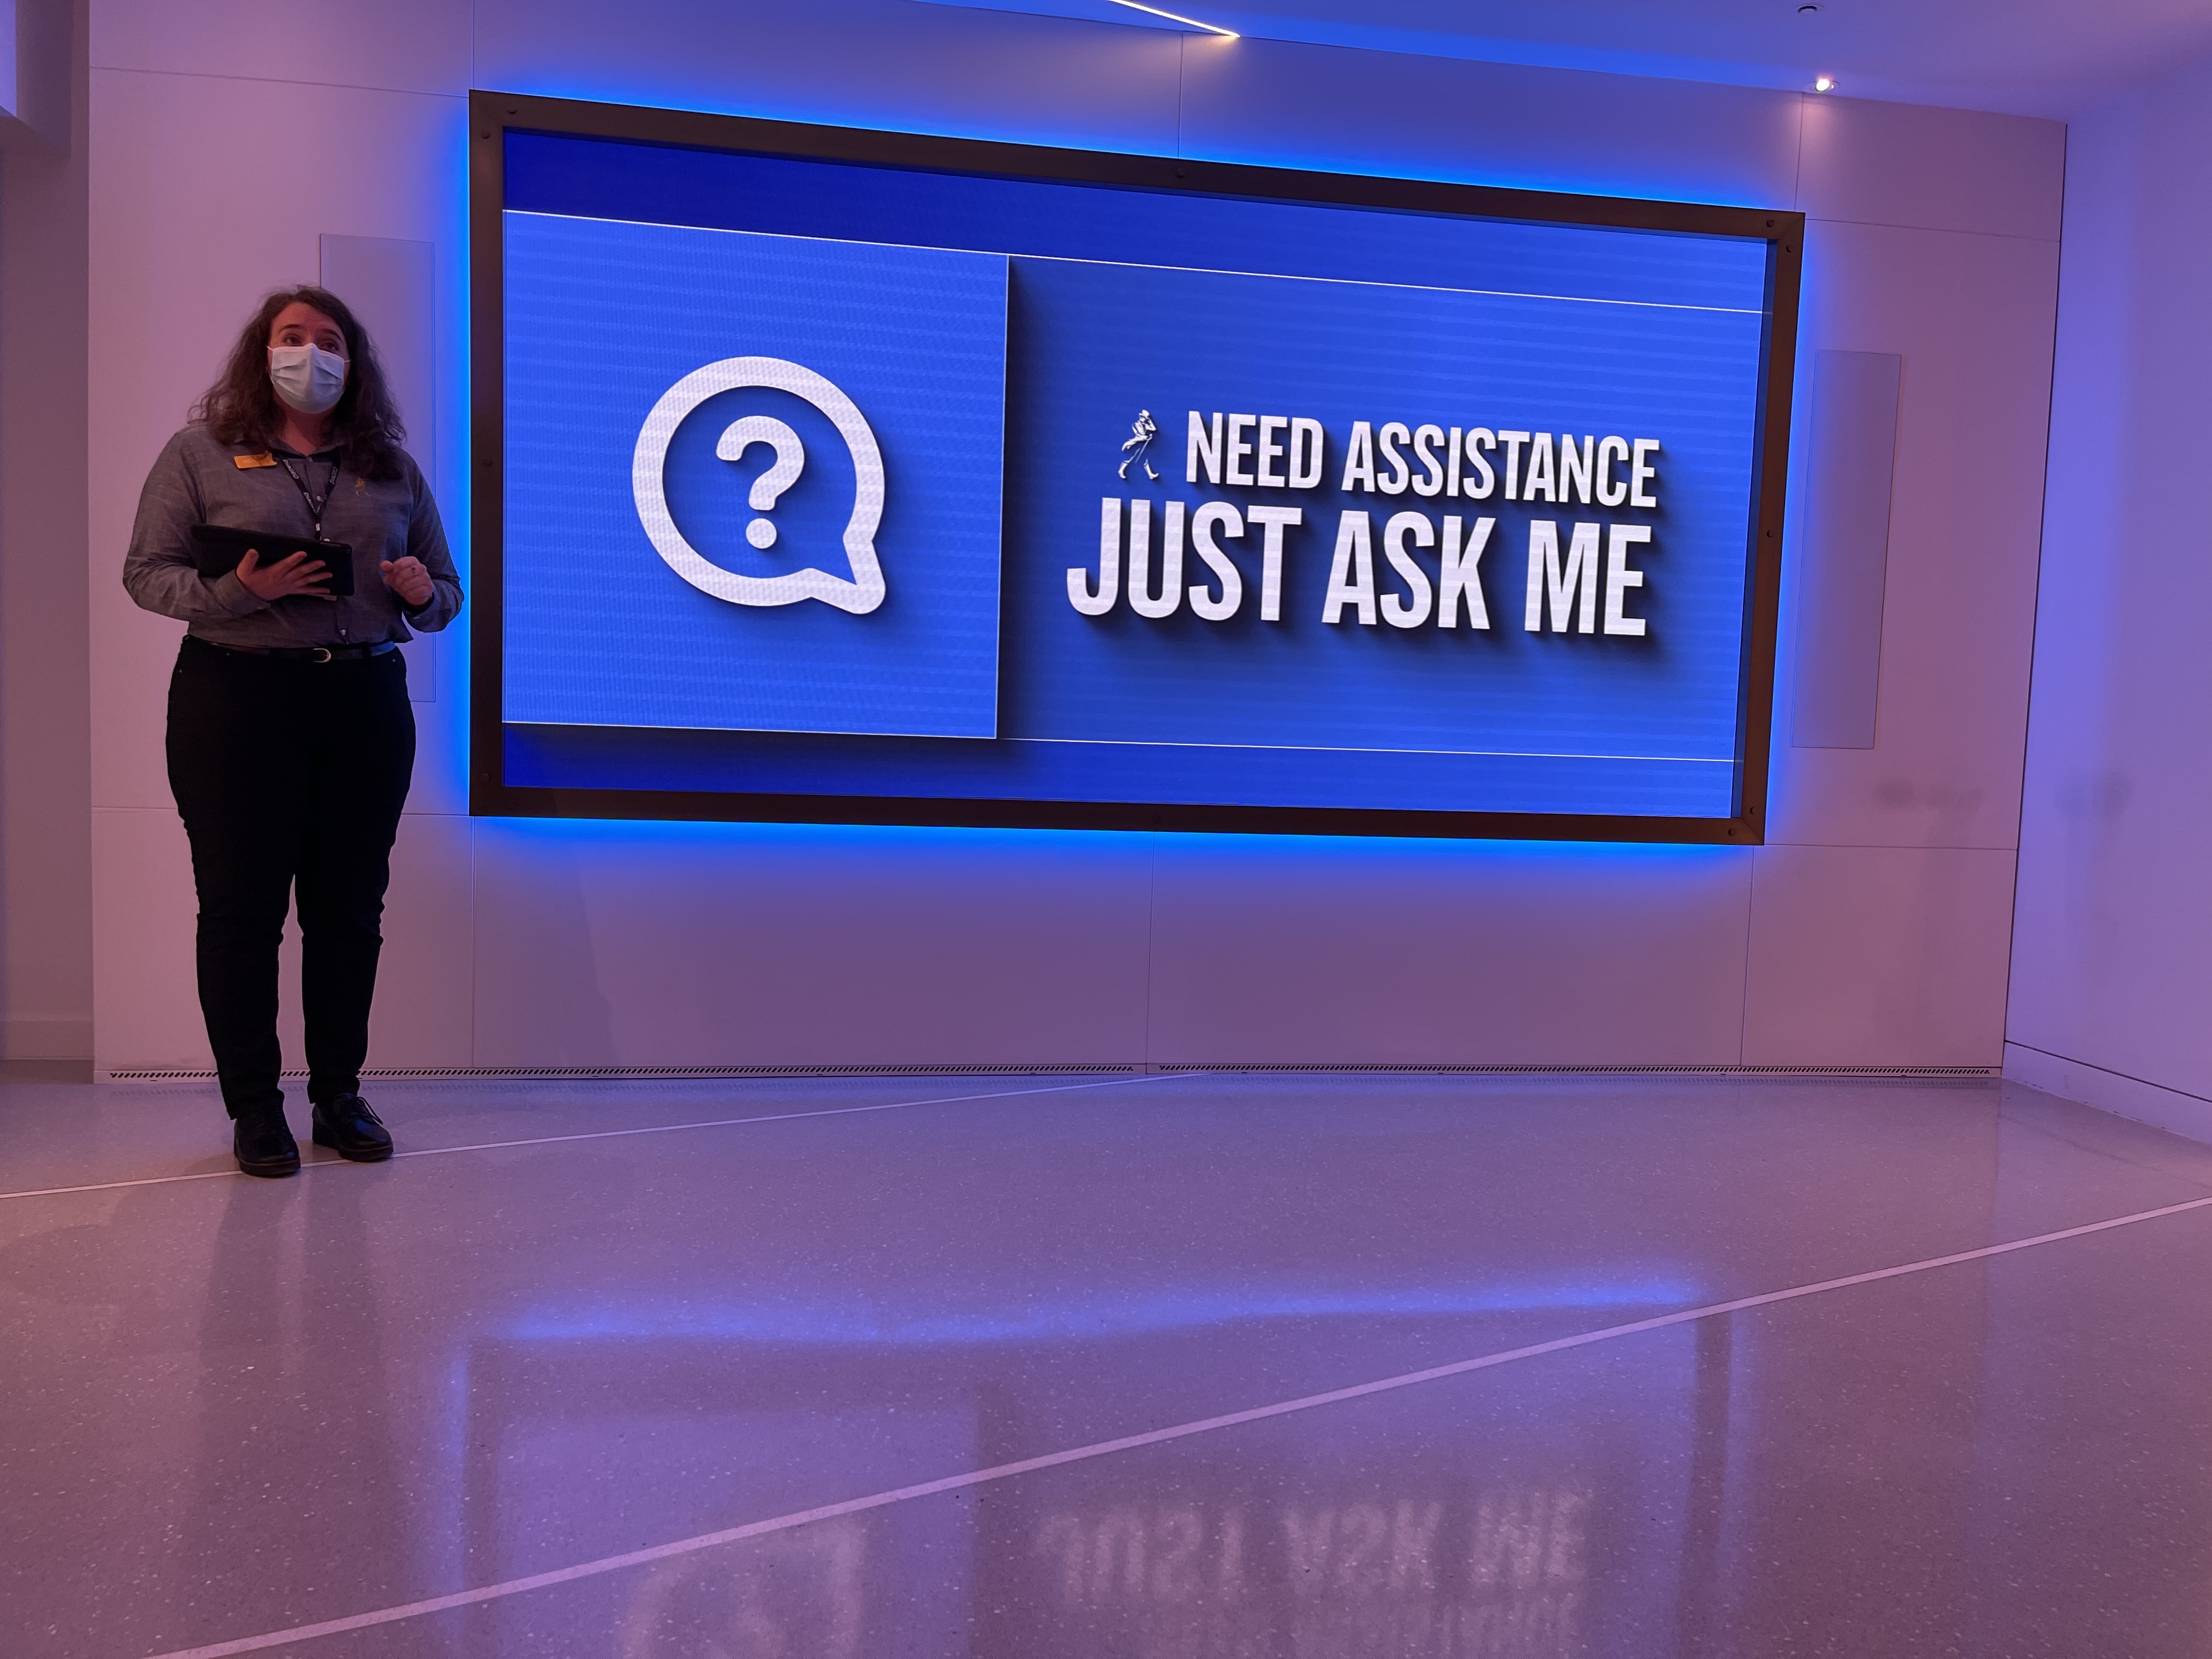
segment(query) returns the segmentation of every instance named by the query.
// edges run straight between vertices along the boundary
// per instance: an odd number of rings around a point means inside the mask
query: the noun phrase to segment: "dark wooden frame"
[[[1804,217],[1792,211],[1555,193],[957,139],[477,91],[471,94],[471,223],[473,446],[471,815],[485,816],[1210,831],[1756,845],[1764,842],[1782,543]],[[1736,811],[1717,817],[1080,802],[522,787],[505,782],[501,733],[503,470],[503,137],[511,130],[816,160],[1086,184],[1504,219],[1741,237],[1765,242],[1769,250],[1761,400],[1747,561],[1751,574],[1739,706]]]

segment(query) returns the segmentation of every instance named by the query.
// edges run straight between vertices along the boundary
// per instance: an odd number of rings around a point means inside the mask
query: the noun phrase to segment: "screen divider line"
[[[988,739],[927,738],[896,740],[934,743],[994,742],[997,743],[1159,749],[1203,749],[1273,753],[1330,753],[1456,757],[1639,762],[1686,764],[1735,765],[1735,757],[1707,757],[1390,747],[1334,744],[1234,743],[1146,738],[1118,739],[1002,735]],[[867,737],[872,734],[778,728],[708,727],[630,723],[617,725],[577,720],[505,720],[504,725],[519,727],[619,732],[654,731],[731,732],[741,736]]]
[[[1734,756],[1719,757],[1656,755],[1592,754],[1555,751],[1482,750],[1292,744],[1232,744],[1162,739],[1123,739],[1037,737],[1002,738],[1007,742],[1089,746],[1235,750],[1266,752],[1311,752],[1466,757],[1527,758],[1735,765]]]
[[[492,1601],[927,1497],[963,1491],[1007,1479],[1417,1386],[1523,1360],[1860,1285],[1889,1280],[2211,1207],[2212,1194],[2141,1212],[1972,1249],[1709,1304],[1360,1383],[928,1480],[488,1585],[287,1629],[156,1655],[151,1659],[221,1659]]]

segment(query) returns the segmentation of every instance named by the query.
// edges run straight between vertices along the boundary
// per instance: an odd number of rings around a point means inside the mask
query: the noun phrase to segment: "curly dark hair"
[[[349,471],[369,479],[387,479],[399,476],[404,427],[375,349],[357,317],[337,295],[319,286],[301,285],[267,294],[239,336],[220,378],[194,405],[190,418],[205,423],[215,438],[229,444],[267,442],[282,426],[282,416],[270,375],[267,353],[273,319],[289,305],[301,302],[329,317],[342,331],[350,366],[344,392],[331,415],[331,432]]]

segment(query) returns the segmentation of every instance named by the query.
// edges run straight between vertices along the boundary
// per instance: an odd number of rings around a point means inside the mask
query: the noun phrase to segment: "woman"
[[[301,997],[314,1141],[357,1162],[389,1158],[392,1139],[360,1094],[390,852],[410,780],[416,734],[398,642],[449,623],[463,600],[434,503],[417,465],[399,447],[403,430],[371,342],[347,306],[321,288],[299,287],[269,295],[240,337],[222,374],[157,459],[144,487],[123,577],[137,605],[189,623],[170,683],[167,750],[170,781],[190,842],[198,903],[198,988],[241,1171],[260,1176],[290,1176],[301,1160],[284,1114],[277,1030],[277,946],[294,893],[302,942]],[[232,570],[203,575],[192,532],[201,524],[264,534],[281,547],[248,549]],[[334,597],[330,561],[308,550],[319,544],[350,549],[352,592]]]

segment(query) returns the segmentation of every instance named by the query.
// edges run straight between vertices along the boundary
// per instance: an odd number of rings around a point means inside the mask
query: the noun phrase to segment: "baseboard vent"
[[[832,1065],[793,1066],[406,1067],[363,1070],[363,1079],[509,1079],[665,1080],[832,1076],[1132,1074],[1144,1068],[1135,1064],[994,1064],[967,1065]],[[213,1070],[139,1069],[112,1071],[106,1075],[112,1081],[216,1081]],[[304,1079],[304,1069],[283,1072],[285,1079]]]
[[[1699,1075],[1890,1079],[1990,1079],[2002,1075],[1998,1066],[1881,1066],[1706,1065],[1526,1065],[1367,1062],[1206,1062],[1147,1067],[1135,1063],[969,1064],[766,1066],[401,1067],[364,1071],[365,1079],[693,1079],[823,1077],[1087,1075],[1137,1074],[1150,1069],[1164,1073],[1370,1073],[1518,1075]],[[107,1073],[111,1081],[213,1082],[213,1070],[136,1069]],[[305,1078],[305,1071],[287,1071],[286,1079]]]

